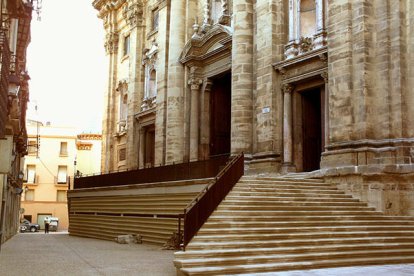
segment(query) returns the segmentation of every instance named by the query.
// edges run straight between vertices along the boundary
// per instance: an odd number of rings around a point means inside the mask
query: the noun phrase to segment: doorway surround
[[[322,139],[325,144],[328,144],[329,134],[328,136],[329,118],[328,114],[329,98],[329,94],[327,82],[328,81],[327,56],[327,47],[323,47],[316,50],[309,51],[298,56],[273,64],[274,69],[281,75],[281,90],[283,94],[283,160],[281,172],[284,174],[291,172],[299,172],[303,171],[303,153],[302,114],[301,105],[302,101],[300,92],[319,87],[324,96],[324,102],[320,105],[324,108],[321,111],[321,116],[323,116]]]

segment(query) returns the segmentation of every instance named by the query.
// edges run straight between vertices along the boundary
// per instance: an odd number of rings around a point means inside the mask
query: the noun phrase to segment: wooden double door
[[[321,155],[323,151],[325,142],[324,139],[324,128],[325,124],[324,115],[324,110],[325,106],[324,103],[325,99],[323,90],[319,87],[301,92],[302,122],[302,145],[303,171],[311,171],[320,169]]]
[[[231,73],[227,73],[225,74],[213,79],[213,82],[210,94],[210,147],[209,151],[211,156],[230,153],[231,113]]]

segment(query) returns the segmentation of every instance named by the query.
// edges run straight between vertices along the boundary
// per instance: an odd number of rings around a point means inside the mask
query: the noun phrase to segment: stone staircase
[[[414,263],[414,217],[396,217],[386,216],[340,190],[334,185],[315,179],[273,178],[244,176],[240,180],[188,245],[185,252],[176,252],[174,263],[177,269],[177,275],[205,275],[246,274],[283,271],[290,270],[365,265],[376,265],[402,263]]]

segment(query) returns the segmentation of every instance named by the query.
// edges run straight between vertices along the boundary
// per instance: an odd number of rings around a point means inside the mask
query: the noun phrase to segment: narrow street
[[[0,255],[0,275],[121,275],[175,275],[175,269],[173,263],[173,251],[167,250],[162,250],[159,246],[155,246],[144,244],[119,244],[114,242],[70,236],[66,233],[52,233],[47,235],[40,232],[35,234],[29,233],[18,234],[4,244],[3,244]]]

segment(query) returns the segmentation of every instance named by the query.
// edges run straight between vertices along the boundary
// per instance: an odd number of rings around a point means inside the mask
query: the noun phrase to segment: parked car
[[[20,232],[36,232],[40,230],[40,225],[38,224],[34,224],[29,222],[28,220],[24,219],[23,219],[20,225]]]

